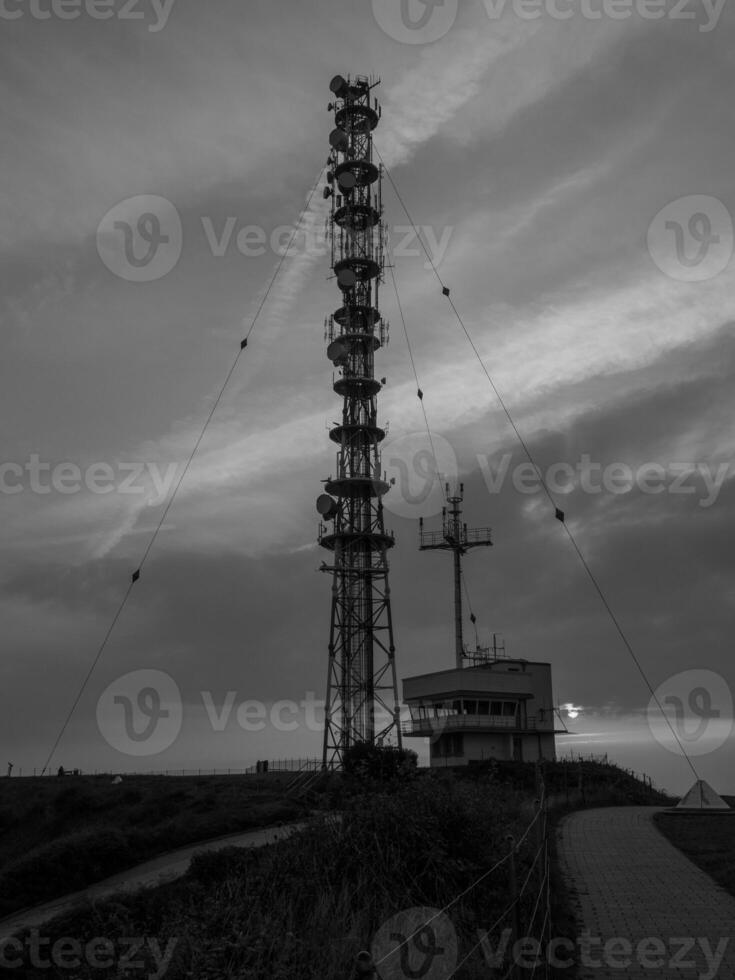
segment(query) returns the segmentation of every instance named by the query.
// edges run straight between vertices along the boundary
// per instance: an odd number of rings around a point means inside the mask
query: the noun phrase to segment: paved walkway
[[[575,914],[583,932],[576,949],[580,980],[607,980],[614,977],[634,980],[735,979],[735,900],[663,837],[656,828],[652,818],[658,807],[610,807],[576,812],[564,818],[558,832],[558,848],[562,871],[576,899]],[[590,938],[586,953],[581,943],[586,933]]]
[[[86,900],[98,900],[123,892],[132,892],[145,887],[152,887],[177,879],[185,874],[195,853],[214,851],[230,846],[249,847],[259,846],[279,840],[304,827],[305,823],[293,823],[284,825],[224,836],[182,848],[163,855],[83,889],[39,906],[24,910],[0,920],[0,943],[21,929],[37,927]]]

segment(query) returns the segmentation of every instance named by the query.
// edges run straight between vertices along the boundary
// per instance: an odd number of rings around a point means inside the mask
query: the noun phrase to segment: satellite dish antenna
[[[317,499],[316,504],[316,508],[319,514],[326,520],[330,520],[334,518],[338,511],[338,504],[332,497],[327,494],[322,494]]]
[[[341,190],[346,191],[352,190],[356,186],[357,180],[354,174],[349,171],[344,171],[339,174],[337,181]]]
[[[336,339],[327,347],[327,357],[336,365],[340,365],[346,363],[348,354],[348,351],[344,343],[341,339]]]
[[[341,128],[336,128],[330,133],[329,140],[330,144],[334,149],[343,151],[348,147],[349,143],[347,135]]]
[[[351,269],[345,268],[340,270],[337,276],[337,281],[341,289],[350,289],[356,284],[357,278],[355,272]]]
[[[348,85],[344,77],[338,74],[332,78],[329,87],[332,92],[338,97],[343,97],[348,91]]]

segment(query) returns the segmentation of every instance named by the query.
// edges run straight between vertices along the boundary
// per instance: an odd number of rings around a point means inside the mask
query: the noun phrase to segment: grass
[[[695,864],[709,875],[732,895],[735,896],[735,815],[710,813],[705,815],[691,814],[671,814],[661,813],[655,815],[655,823],[662,834]],[[733,801],[729,799],[731,807]]]
[[[297,818],[304,808],[284,798],[282,790],[271,781],[249,777],[131,777],[114,786],[109,777],[32,778],[0,780],[0,916],[50,900],[142,862],[161,853],[200,840]]]
[[[478,939],[486,929],[491,947],[496,949],[509,922],[509,861],[487,875],[487,871],[508,854],[508,833],[520,840],[533,812],[534,767],[518,765],[423,773],[404,783],[349,787],[349,781],[333,778],[322,803],[341,810],[341,821],[313,817],[304,832],[279,844],[253,850],[233,849],[196,856],[186,877],[166,886],[87,905],[46,925],[42,932],[51,944],[64,936],[84,945],[96,937],[106,937],[117,950],[124,937],[149,937],[150,943],[139,952],[144,964],[141,975],[156,976],[155,949],[172,951],[165,980],[242,980],[352,977],[356,953],[369,947],[378,930],[401,910],[417,908],[446,909],[450,939],[441,941],[453,953],[452,929],[456,936],[457,980],[478,980],[491,974]],[[539,936],[547,901],[531,865],[538,845],[535,828],[525,837],[517,855],[517,881],[523,887],[519,905],[522,935]],[[589,802],[657,802],[647,788],[611,766],[585,770],[582,789]],[[550,920],[551,935],[573,939],[578,933],[559,871],[552,864]],[[583,804],[576,781],[560,765],[547,767],[547,783],[560,798],[557,813]],[[424,966],[438,933],[419,933],[412,954],[412,968]],[[84,960],[73,972],[79,978],[110,976]],[[44,977],[69,976],[48,970]],[[572,968],[560,974],[571,979]]]
[[[520,834],[529,821],[528,799],[510,788],[490,794],[485,786],[448,778],[419,779],[392,792],[369,792],[344,801],[340,823],[313,818],[305,832],[280,844],[252,850],[234,849],[197,856],[185,878],[170,886],[112,900],[56,920],[44,933],[51,937],[76,936],[83,944],[96,936],[153,936],[162,949],[174,940],[174,952],[165,980],[285,979],[295,977],[350,977],[357,952],[367,947],[378,928],[400,910],[417,907],[442,908],[507,853],[506,833]],[[477,930],[491,927],[493,915],[508,903],[508,862],[452,905],[449,915],[456,932],[461,957],[478,944]],[[479,945],[458,977],[488,976]],[[521,883],[529,871],[535,838],[529,838],[519,854],[517,873]],[[529,919],[535,894],[529,886],[520,904],[523,917]],[[83,965],[75,972],[82,978],[102,975]]]

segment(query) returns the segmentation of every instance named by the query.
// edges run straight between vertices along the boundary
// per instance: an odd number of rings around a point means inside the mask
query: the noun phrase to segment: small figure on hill
[[[62,777],[65,775],[65,771],[63,767],[64,766],[59,766],[58,770],[57,771],[57,776]]]
[[[9,777],[11,776],[14,765],[12,762],[8,762],[7,765],[7,776]]]

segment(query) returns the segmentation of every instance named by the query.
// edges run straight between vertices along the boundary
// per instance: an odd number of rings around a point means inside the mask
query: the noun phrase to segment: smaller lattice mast
[[[465,652],[463,640],[462,581],[461,559],[469,549],[481,546],[492,546],[491,527],[468,529],[467,524],[462,522],[462,512],[461,505],[463,501],[464,485],[460,483],[459,490],[454,496],[450,496],[449,484],[446,484],[446,505],[442,510],[443,527],[441,531],[423,531],[423,518],[420,519],[420,550],[437,550],[452,551],[454,558],[455,647],[457,668],[462,668]]]

